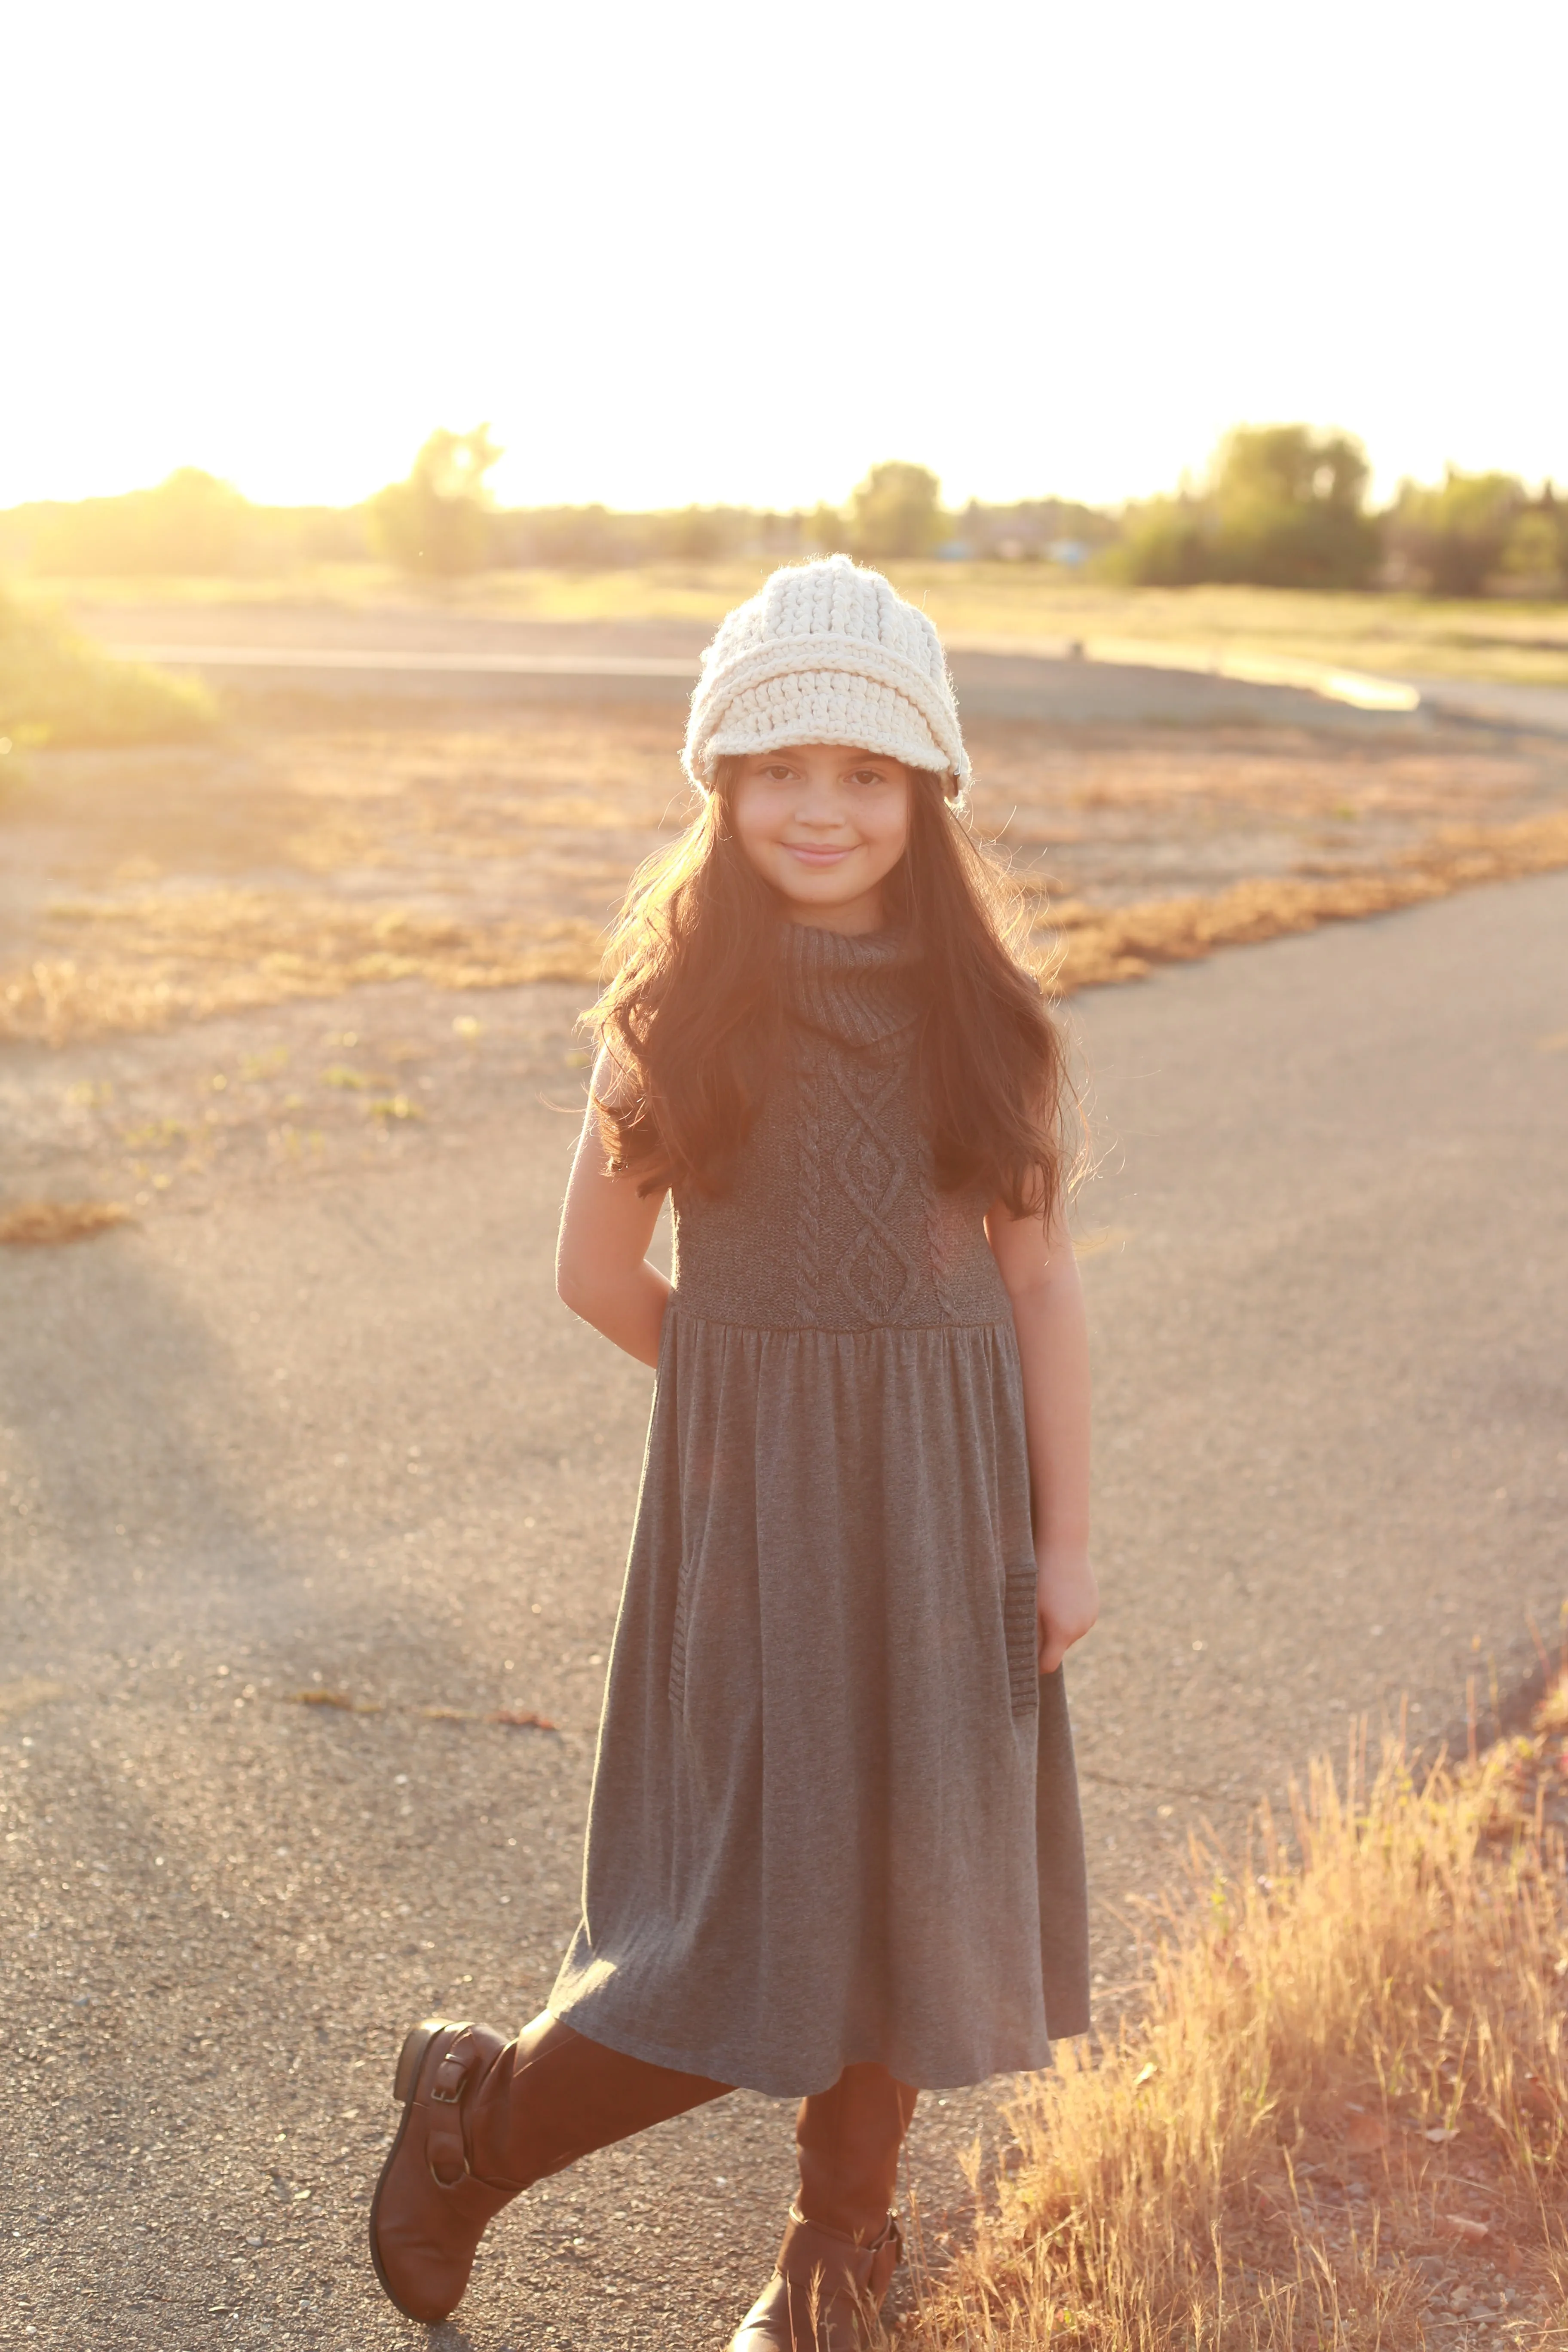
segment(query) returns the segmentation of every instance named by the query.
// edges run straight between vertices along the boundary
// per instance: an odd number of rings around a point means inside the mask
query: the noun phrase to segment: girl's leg
[[[584,2155],[724,2094],[730,2085],[624,2056],[589,2040],[545,2011],[509,2044],[491,2030],[437,2019],[414,2030],[405,2044],[394,2089],[405,2116],[377,2188],[370,2218],[371,2250],[379,2279],[393,2301],[410,2316],[430,2324],[447,2316],[462,2297],[479,2238],[489,2222],[514,2195]]]
[[[800,2189],[780,2252],[775,2275],[732,2341],[731,2352],[856,2352],[871,2338],[871,2323],[902,2250],[892,2209],[900,2150],[915,2106],[917,2091],[875,2063],[847,2067],[831,2090],[805,2099],[796,2117]]]
[[[805,2220],[869,2243],[884,2231],[895,2200],[900,2152],[919,2094],[876,2063],[847,2066],[832,2089],[802,2101],[796,2125],[800,2182],[799,2209]]]
[[[470,2118],[470,2162],[478,2176],[521,2189],[565,2167],[576,2158],[727,2094],[732,2086],[626,2056],[592,2041],[545,2011],[510,2044],[481,2086]]]

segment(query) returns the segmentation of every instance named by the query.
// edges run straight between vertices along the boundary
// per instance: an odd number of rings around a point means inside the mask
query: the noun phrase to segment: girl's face
[[[780,895],[792,919],[847,934],[879,929],[883,919],[881,884],[904,854],[909,835],[910,777],[902,762],[858,749],[812,743],[750,755],[743,761],[729,802],[733,833],[749,862]]]

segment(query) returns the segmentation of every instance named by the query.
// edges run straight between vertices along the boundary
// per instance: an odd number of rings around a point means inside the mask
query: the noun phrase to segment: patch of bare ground
[[[244,722],[215,743],[43,755],[0,811],[7,856],[0,908],[0,1036],[47,1042],[138,1032],[405,979],[463,992],[551,980],[592,985],[607,922],[633,870],[690,814],[667,708],[360,710],[348,719],[279,700],[247,706]],[[1139,977],[1154,964],[1416,902],[1451,889],[1568,862],[1568,823],[1561,747],[1464,730],[1323,738],[1289,730],[1068,730],[993,720],[973,730],[980,775],[974,819],[1041,912],[1037,944],[1063,991]]]
[[[1527,1732],[1458,1768],[1418,1773],[1395,1744],[1371,1778],[1353,1745],[1344,1775],[1318,1765],[1283,1833],[1265,1808],[1239,1857],[1194,1844],[1194,1899],[1146,1913],[1147,1975],[1141,2001],[1100,2046],[1070,2050],[1010,2114],[1015,2140],[971,2244],[923,2287],[905,2342],[920,2352],[1014,2352],[1051,2344],[1111,2352],[1293,2352],[1300,2346],[1386,2352],[1480,2340],[1542,2347],[1568,2341],[1568,2054],[1563,1988],[1567,1971],[1568,1684],[1558,1682]]]

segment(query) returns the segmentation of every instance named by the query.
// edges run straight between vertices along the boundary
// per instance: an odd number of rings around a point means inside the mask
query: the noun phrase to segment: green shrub
[[[384,488],[369,502],[368,516],[373,546],[392,563],[413,572],[449,576],[484,568],[491,556],[492,512],[484,478],[503,453],[490,440],[488,425],[481,425],[463,435],[438,428],[424,444],[405,481]]]
[[[215,722],[216,708],[205,689],[147,667],[113,659],[74,631],[57,611],[0,591],[0,736],[20,745],[93,745],[167,740],[202,731]]]

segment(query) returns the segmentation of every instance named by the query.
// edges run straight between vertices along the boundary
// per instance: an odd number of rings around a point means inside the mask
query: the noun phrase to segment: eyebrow
[[[826,748],[842,753],[841,765],[847,772],[872,766],[885,769],[900,764],[895,756],[864,751],[851,751],[848,747],[831,746]],[[761,767],[794,761],[798,764],[804,746],[784,746],[746,755],[747,759]]]

